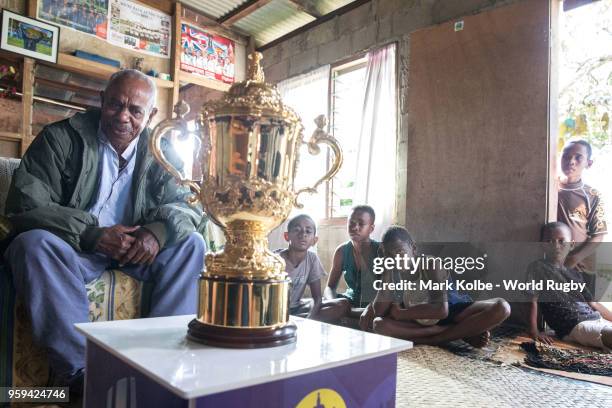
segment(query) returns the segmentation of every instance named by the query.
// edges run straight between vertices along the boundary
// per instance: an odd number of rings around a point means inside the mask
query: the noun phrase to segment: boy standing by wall
[[[592,293],[595,289],[595,273],[596,265],[595,252],[607,231],[604,212],[604,208],[599,192],[582,181],[582,172],[592,166],[592,149],[589,143],[583,140],[575,140],[567,143],[563,150],[561,161],[561,169],[566,178],[560,185],[558,196],[558,213],[557,220],[567,225],[571,231],[571,236],[576,245],[565,260],[565,266],[571,269],[573,268],[584,274],[584,278]]]

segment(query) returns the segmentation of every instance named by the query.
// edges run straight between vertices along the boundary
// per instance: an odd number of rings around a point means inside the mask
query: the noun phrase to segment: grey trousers
[[[85,284],[99,277],[111,264],[111,259],[101,254],[89,254],[79,253],[59,237],[45,230],[31,230],[17,236],[5,252],[5,260],[12,274],[17,295],[22,297],[31,319],[34,340],[47,349],[51,368],[56,378],[67,380],[85,366],[85,338],[74,329],[74,324],[88,321],[88,301]],[[197,279],[203,268],[205,244],[201,234],[193,233],[176,245],[164,248],[158,255],[151,266],[135,265],[124,266],[121,270],[135,279],[154,283],[149,317],[169,316],[196,313],[197,295]]]

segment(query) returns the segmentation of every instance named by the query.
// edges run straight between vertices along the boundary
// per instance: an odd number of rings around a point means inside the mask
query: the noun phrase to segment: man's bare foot
[[[478,335],[464,338],[463,340],[472,346],[476,348],[482,348],[489,344],[490,338],[490,331],[486,331]]]

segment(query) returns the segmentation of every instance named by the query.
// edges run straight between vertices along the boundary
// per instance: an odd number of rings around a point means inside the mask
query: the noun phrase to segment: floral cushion
[[[87,285],[87,293],[89,301],[89,320],[93,322],[97,321],[120,320],[137,318],[141,316],[142,283],[132,278],[118,270],[109,270],[104,272],[100,278]]]
[[[45,350],[33,343],[29,317],[21,299],[16,299],[10,275],[4,268],[0,273],[0,384],[23,387],[30,386],[43,386],[47,384],[49,369]],[[89,300],[89,320],[93,322],[97,321],[130,319],[140,317],[143,310],[142,303],[147,298],[146,293],[148,286],[132,278],[118,270],[107,270],[96,280],[87,285],[87,293]]]

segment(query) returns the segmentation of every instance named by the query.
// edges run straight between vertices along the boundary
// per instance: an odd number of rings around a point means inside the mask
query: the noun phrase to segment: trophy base
[[[195,318],[189,324],[188,337],[192,340],[216,347],[231,348],[260,348],[281,346],[295,342],[297,337],[296,334],[297,328],[295,324],[289,323],[279,327],[246,328],[228,327],[204,324]]]
[[[290,282],[289,278],[281,279],[255,280],[204,274],[199,279],[199,302],[197,318],[189,323],[188,337],[192,340],[214,346],[229,348],[258,348],[279,346],[295,342],[297,327],[289,321],[289,294]]]

